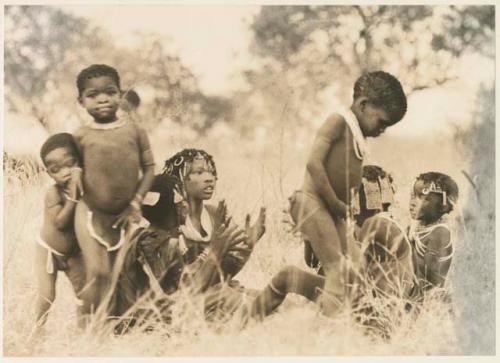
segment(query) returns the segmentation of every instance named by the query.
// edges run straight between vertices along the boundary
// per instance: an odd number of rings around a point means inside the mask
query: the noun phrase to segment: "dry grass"
[[[75,334],[75,306],[72,290],[66,278],[61,273],[57,283],[57,297],[47,323],[47,330],[50,338],[35,347],[27,343],[34,317],[33,313],[36,290],[33,267],[34,236],[40,226],[43,193],[48,181],[45,177],[16,179],[6,174],[4,178],[4,343],[4,354],[10,356],[210,356],[245,355],[271,356],[278,355],[393,355],[460,354],[453,318],[444,304],[432,298],[424,304],[421,314],[415,319],[405,315],[398,325],[394,325],[391,339],[387,340],[368,333],[346,313],[332,321],[322,316],[315,305],[298,296],[289,296],[278,312],[259,324],[252,324],[240,331],[234,323],[215,330],[206,324],[195,310],[178,312],[178,318],[172,326],[158,326],[154,333],[137,330],[122,336],[93,334],[89,332]],[[288,263],[306,268],[302,260],[302,246],[299,240],[286,232],[281,223],[281,208],[292,191],[301,185],[306,149],[300,149],[289,143],[274,143],[266,148],[256,148],[252,142],[222,145],[218,139],[196,140],[195,145],[213,145],[205,148],[214,155],[219,171],[218,191],[214,199],[225,198],[236,221],[242,222],[247,211],[255,217],[261,204],[267,207],[267,232],[238,278],[246,287],[263,288],[273,274]],[[394,211],[397,216],[405,216],[411,182],[419,172],[433,170],[441,170],[451,173],[464,186],[458,174],[461,168],[451,142],[445,143],[440,139],[440,153],[448,160],[432,158],[424,150],[420,153],[410,152],[418,144],[418,140],[394,140],[389,144],[382,142],[372,160],[392,172],[399,186],[398,201]],[[157,147],[165,142],[152,135],[157,159],[163,160],[180,146],[172,142],[169,147]],[[395,147],[407,152],[405,162],[394,156]],[[397,317],[398,308],[387,311],[388,316]]]

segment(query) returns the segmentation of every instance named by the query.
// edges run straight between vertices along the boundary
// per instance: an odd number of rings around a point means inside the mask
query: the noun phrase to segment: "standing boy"
[[[331,315],[338,311],[338,303],[343,301],[345,284],[342,278],[343,255],[347,250],[345,218],[348,214],[348,208],[351,189],[359,187],[362,175],[362,165],[365,154],[365,137],[378,137],[388,127],[400,121],[406,112],[406,97],[399,81],[393,76],[385,72],[378,71],[365,74],[357,80],[354,86],[354,98],[350,113],[343,115],[335,113],[326,120],[317,132],[308,161],[302,189],[294,194],[291,200],[291,214],[297,227],[309,243],[324,268],[326,276],[325,290],[331,298],[321,298],[321,303],[324,313]]]
[[[84,169],[83,180],[84,195],[76,210],[75,221],[75,230],[85,263],[87,274],[87,286],[82,294],[86,314],[98,307],[106,294],[110,292],[111,274],[117,250],[125,243],[127,227],[141,219],[140,207],[143,197],[150,188],[154,177],[154,161],[148,138],[145,131],[127,118],[118,118],[116,114],[121,101],[120,77],[115,69],[106,65],[93,65],[81,71],[77,78],[78,100],[91,116],[93,121],[75,131],[75,137],[82,156]]]

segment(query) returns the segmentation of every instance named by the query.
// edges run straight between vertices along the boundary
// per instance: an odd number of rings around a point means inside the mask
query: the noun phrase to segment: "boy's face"
[[[357,114],[360,127],[364,136],[367,137],[376,137],[383,133],[387,127],[388,127],[392,124],[388,114],[385,110],[380,107],[375,106],[366,100],[361,101],[360,108],[360,112]]]
[[[425,195],[425,190],[429,188],[430,184],[418,179],[414,185],[413,191],[411,195],[410,204],[410,214],[412,219],[420,220],[426,223],[430,223],[439,219],[443,213],[443,201],[442,197],[439,193],[429,192]]]
[[[51,151],[46,155],[44,160],[48,174],[58,185],[63,187],[67,186],[68,182],[70,181],[72,169],[78,166],[78,161],[74,154],[72,149],[64,147],[60,147],[62,148],[57,148]]]
[[[110,122],[116,120],[116,113],[119,106],[120,105],[121,93],[115,81],[109,76],[99,76],[86,80],[84,89],[79,99],[80,103],[85,107],[88,113],[98,122]]]
[[[209,169],[207,163],[205,159],[197,159],[195,158],[192,163],[190,172],[184,183],[185,190],[189,198],[197,199],[202,200],[207,200],[211,198],[213,194],[215,189],[216,179],[213,173]]]

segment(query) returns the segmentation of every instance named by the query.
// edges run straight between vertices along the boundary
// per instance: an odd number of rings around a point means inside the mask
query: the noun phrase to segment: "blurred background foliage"
[[[143,120],[151,127],[165,119],[191,127],[196,133],[203,134],[217,122],[224,122],[237,129],[242,138],[257,126],[271,127],[278,120],[285,119],[290,126],[306,125],[324,109],[326,95],[334,95],[344,102],[350,102],[352,83],[361,73],[382,68],[403,78],[407,93],[442,85],[457,78],[457,61],[468,52],[494,57],[494,8],[490,6],[264,6],[249,25],[252,31],[251,54],[257,65],[243,71],[246,86],[228,95],[207,95],[200,89],[197,78],[178,56],[165,49],[163,39],[154,34],[142,34],[134,47],[119,48],[110,34],[86,20],[53,7],[39,6],[6,6],[5,11],[5,102],[7,110],[14,113],[27,110],[49,131],[60,129],[60,120],[73,117],[80,112],[76,103],[75,76],[83,67],[96,62],[113,64],[120,72],[124,89],[139,83],[147,86],[150,101],[143,111]]]

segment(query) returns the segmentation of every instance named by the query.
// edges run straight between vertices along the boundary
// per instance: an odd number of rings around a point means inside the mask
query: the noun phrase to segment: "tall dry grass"
[[[321,315],[317,306],[298,296],[289,296],[277,312],[260,323],[253,323],[241,330],[235,322],[214,328],[203,321],[198,302],[191,306],[179,305],[174,315],[174,323],[168,326],[158,324],[153,332],[138,328],[125,335],[99,334],[90,332],[76,333],[74,296],[68,279],[60,272],[57,283],[57,296],[47,323],[47,339],[35,346],[27,341],[33,326],[36,289],[33,269],[34,253],[34,237],[40,227],[44,188],[50,181],[44,176],[17,176],[7,172],[4,176],[4,343],[4,354],[10,356],[198,356],[256,355],[261,356],[286,355],[399,355],[459,354],[461,350],[456,337],[455,318],[446,305],[436,299],[428,299],[417,317],[401,314],[401,302],[391,307],[384,308],[392,331],[390,340],[368,333],[347,312],[332,320]],[[289,195],[301,185],[308,146],[299,147],[278,133],[271,135],[271,143],[264,145],[239,140],[234,142],[208,137],[200,140],[178,139],[167,140],[152,132],[151,137],[158,164],[182,146],[201,146],[214,155],[219,175],[217,190],[214,200],[225,198],[235,221],[243,223],[245,214],[250,212],[255,218],[261,205],[267,206],[267,231],[248,263],[237,277],[248,288],[263,288],[275,272],[288,263],[307,269],[303,261],[301,241],[287,232],[281,221],[281,209]],[[439,138],[440,160],[432,157],[437,151],[411,152],[417,149],[422,141],[417,139],[381,140],[371,146],[376,149],[369,161],[377,163],[393,174],[399,187],[394,213],[404,221],[407,211],[407,201],[413,179],[419,172],[433,170],[452,171],[463,190],[466,185],[459,177],[460,170],[467,167],[466,161],[457,156],[451,139],[444,142]]]

